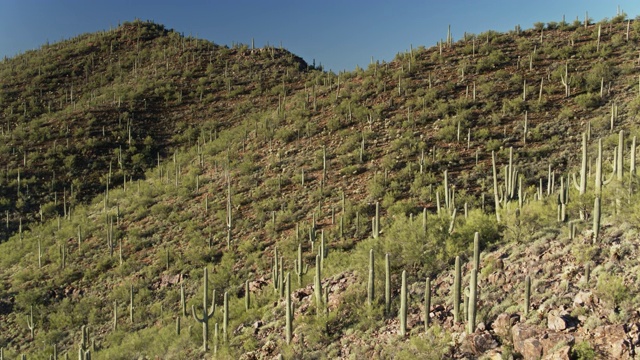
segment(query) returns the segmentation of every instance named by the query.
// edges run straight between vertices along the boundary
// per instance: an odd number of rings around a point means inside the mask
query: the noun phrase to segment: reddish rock
[[[543,360],[571,360],[571,348],[569,345],[565,345],[555,350],[553,353],[544,355]]]
[[[548,314],[547,318],[548,328],[552,330],[563,330],[577,326],[577,320],[569,315],[566,311],[561,311],[563,312],[557,313],[552,312]]]
[[[525,340],[539,336],[538,335],[538,330],[534,327],[520,323],[515,325],[511,329],[511,334],[514,350],[515,351],[524,355],[525,347]]]
[[[489,284],[495,285],[498,286],[502,286],[505,282],[505,276],[503,272],[499,271],[492,273],[488,276],[487,280]]]
[[[166,274],[162,274],[160,277],[160,281],[152,285],[152,288],[156,289],[160,288],[164,288],[170,285],[174,285],[179,283],[182,278],[181,274],[172,275]]]
[[[564,348],[566,345],[570,349],[575,342],[574,336],[565,333],[557,332],[550,332],[544,334],[540,339],[543,349],[543,353],[546,356],[550,356],[556,354],[560,348]],[[562,354],[558,354],[555,356],[561,356],[557,359],[563,359]]]
[[[292,298],[297,300],[300,301],[306,297],[310,296],[312,292],[312,290],[308,288],[302,288],[292,292]]]
[[[516,314],[511,314],[503,313],[498,315],[494,322],[491,324],[491,328],[492,328],[495,334],[504,340],[510,340],[511,329],[514,324],[520,321],[520,317]]]
[[[525,360],[537,360],[541,358],[543,353],[543,348],[541,342],[537,338],[533,337],[527,339],[523,341],[523,344],[521,354]]]
[[[621,359],[630,359],[630,345],[623,325],[608,325],[606,326],[601,326],[595,329],[594,333],[597,346],[600,350],[608,354],[610,358]]]
[[[478,355],[485,353],[489,350],[494,349],[498,347],[498,343],[489,333],[485,331],[486,332],[478,332],[471,334],[465,336],[463,340],[462,347],[464,350],[472,353]]]
[[[593,305],[593,296],[591,292],[582,292],[582,291],[575,295],[573,302],[574,306],[589,306]]]
[[[264,279],[264,277],[253,281],[251,281],[249,282],[250,292],[254,293],[259,291],[263,289],[264,287],[268,285],[268,284]]]

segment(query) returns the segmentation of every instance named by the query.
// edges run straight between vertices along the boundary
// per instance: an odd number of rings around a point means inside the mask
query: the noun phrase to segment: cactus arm
[[[572,173],[572,177],[574,186],[576,189],[576,190],[580,191],[580,186],[577,181],[576,174],[574,173]]]
[[[495,159],[495,151],[492,151],[492,157],[493,179],[494,197],[495,203],[496,219],[498,223],[501,221],[499,210],[500,204],[500,199],[498,193],[497,175]]]
[[[215,288],[212,293],[212,301],[211,306],[208,313],[207,314],[207,318],[211,318],[213,315],[215,311],[216,307],[215,301],[216,293]]]
[[[204,320],[205,319],[200,319],[196,314],[194,305],[193,304],[191,308],[192,312],[192,315],[194,319],[198,322],[202,323]]]

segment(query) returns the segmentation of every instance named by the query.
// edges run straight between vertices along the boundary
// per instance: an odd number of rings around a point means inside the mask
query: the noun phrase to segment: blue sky
[[[616,15],[618,5],[631,19],[640,14],[640,2],[636,0],[604,1],[586,0],[458,0],[422,1],[386,0],[270,1],[266,0],[152,1],[40,0],[0,0],[0,57],[11,56],[30,49],[38,48],[41,44],[117,26],[119,22],[130,21],[136,18],[158,22],[185,34],[207,39],[219,44],[250,43],[253,37],[257,47],[265,44],[282,45],[310,63],[315,59],[316,63],[334,71],[353,70],[357,64],[365,68],[373,55],[375,60],[391,60],[397,52],[408,50],[410,46],[432,46],[446,36],[449,23],[455,40],[461,38],[464,32],[479,33],[488,30],[508,31],[518,24],[523,28],[530,28],[536,22],[561,21],[563,13],[570,22],[578,16],[583,20],[586,10],[595,21],[605,17],[610,18]]]

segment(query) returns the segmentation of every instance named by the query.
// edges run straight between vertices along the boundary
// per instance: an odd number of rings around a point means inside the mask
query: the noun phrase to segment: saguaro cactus
[[[595,196],[600,196],[601,192],[602,186],[608,184],[612,180],[615,173],[615,166],[610,178],[606,180],[603,176],[602,169],[602,139],[598,139],[598,155],[596,161],[596,174],[594,183],[595,191]]]
[[[430,318],[431,296],[431,280],[428,276],[426,279],[425,290],[425,330],[428,330],[430,323]]]
[[[477,269],[471,269],[470,288],[469,304],[468,317],[469,315],[468,322],[468,332],[471,333],[475,332],[476,313],[477,293]]]
[[[285,303],[286,309],[286,317],[285,328],[286,338],[287,344],[290,344],[292,337],[292,325],[293,311],[291,299],[290,284],[290,273],[287,273],[286,278],[287,276],[285,287],[285,293],[286,299]]]
[[[228,297],[228,292],[224,292],[223,305],[223,340],[226,344],[228,342],[229,332],[229,323],[229,318]]]
[[[374,265],[374,254],[373,249],[370,249],[369,265],[368,284],[367,288],[368,300],[368,305],[370,306],[373,304],[374,300],[375,285],[374,282],[375,278]]]
[[[133,325],[134,319],[133,315],[134,305],[134,301],[133,286],[131,283],[130,288],[130,296],[129,313],[130,321]]]
[[[33,306],[30,306],[30,314],[31,315],[27,316],[27,324],[28,328],[30,331],[30,337],[33,342],[34,338],[34,330],[35,328],[33,318]]]
[[[495,207],[496,219],[498,223],[501,221],[499,206],[500,208],[500,200],[498,192],[497,173],[495,159],[495,151],[492,151],[492,163],[494,190],[494,197]]]
[[[444,194],[445,206],[447,210],[447,211],[451,211],[451,207],[452,203],[448,183],[448,172],[449,171],[445,170],[443,176],[443,182]]]
[[[564,222],[567,220],[566,213],[566,206],[568,202],[568,183],[566,187],[563,179],[565,178],[561,176],[561,185],[560,190],[558,196],[558,205],[560,209],[560,212],[558,217],[558,221],[560,222]]]
[[[525,278],[525,293],[524,298],[525,296],[524,303],[524,315],[527,316],[529,312],[530,306],[530,296],[531,280],[529,275],[528,274]]]
[[[117,308],[117,301],[114,301],[113,309],[113,329],[114,331],[117,330],[117,321],[118,317]]]
[[[400,327],[399,332],[401,336],[406,336],[407,318],[407,288],[406,271],[403,270],[402,275],[402,283],[400,296],[401,298],[400,315],[399,313],[400,323]]]
[[[390,264],[389,253],[385,254],[385,313],[388,317],[390,313],[390,299],[391,295],[390,280]]]
[[[617,157],[616,172],[617,180],[621,182],[623,181],[623,177],[624,171],[623,173],[624,155],[624,131],[620,129],[619,134],[619,143],[617,149]]]
[[[586,191],[587,183],[586,179],[587,177],[587,133],[583,131],[582,138],[582,156],[580,172],[580,180],[579,184],[576,180],[575,172],[573,175],[573,182],[576,188],[579,192],[579,195],[584,195]]]
[[[380,225],[379,218],[379,202],[376,202],[375,217],[372,222],[372,236],[377,239],[379,235],[379,223]]]
[[[248,311],[250,307],[250,291],[249,280],[246,280],[245,283],[245,307],[246,311]]]
[[[279,260],[277,247],[276,249],[275,247],[274,252],[273,261],[272,274],[274,290],[276,291],[276,294],[278,292],[280,280],[279,282],[279,264],[278,260]]]
[[[474,253],[473,257],[474,263],[474,269],[478,270],[479,272],[480,258],[480,254],[479,237],[479,233],[475,231],[474,236]]]
[[[302,280],[302,276],[307,273],[308,269],[308,264],[303,264],[302,249],[302,245],[300,242],[298,245],[297,259],[294,262],[294,269],[298,279],[298,286],[301,286]]]
[[[209,320],[213,315],[215,310],[215,297],[212,301],[211,306],[207,312],[208,300],[208,270],[205,266],[204,271],[203,287],[204,285],[203,294],[203,303],[202,316],[203,317],[199,318],[196,313],[195,308],[192,304],[192,315],[194,319],[202,324],[203,328],[203,351],[207,351],[208,328],[208,324]],[[226,299],[226,292],[225,294],[225,301]]]
[[[231,192],[230,177],[228,173],[227,176],[227,188],[228,192],[227,197],[227,214],[226,218],[227,232],[227,248],[231,248],[230,247],[232,232],[232,213]]]
[[[637,138],[635,135],[632,139],[632,144],[630,150],[630,172],[631,176],[635,176],[636,174],[636,146]]]
[[[599,196],[596,196],[594,200],[593,221],[593,242],[594,244],[597,240],[599,235],[600,228],[601,214],[601,201]]]
[[[323,305],[321,275],[321,271],[320,256],[316,254],[316,270],[314,282],[314,290],[316,302],[317,309],[317,313],[320,314]]]
[[[454,284],[453,295],[454,321],[456,324],[459,320],[460,309],[461,287],[461,270],[460,257],[456,255],[455,262],[455,267]]]
[[[81,342],[78,349],[78,355],[79,360],[85,360],[90,359],[90,353],[88,341],[88,337],[87,330],[85,325],[84,324],[81,328]]]
[[[183,317],[187,317],[186,302],[184,287],[184,285],[181,281],[180,288],[180,298],[182,311],[182,315]]]

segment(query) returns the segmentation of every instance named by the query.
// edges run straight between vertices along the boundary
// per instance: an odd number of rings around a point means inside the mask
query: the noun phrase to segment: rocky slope
[[[336,74],[313,69],[285,50],[237,45],[231,49],[180,36],[155,24],[135,22],[103,34],[89,34],[35,51],[45,64],[60,58],[61,75],[86,62],[85,81],[66,82],[56,75],[49,80],[51,102],[61,104],[54,115],[22,106],[22,119],[16,114],[25,82],[38,69],[21,56],[3,62],[3,119],[10,124],[5,135],[11,148],[0,159],[7,169],[2,205],[9,214],[8,240],[0,245],[0,344],[9,356],[49,357],[55,344],[59,353],[77,354],[83,324],[95,342],[92,358],[203,358],[201,325],[181,310],[202,306],[202,267],[209,268],[209,289],[216,289],[208,343],[219,358],[362,358],[469,358],[484,357],[617,358],[636,356],[637,326],[637,178],[630,175],[638,100],[637,45],[640,41],[640,23],[619,17],[593,25],[549,23],[546,28],[500,34],[491,31],[432,48],[417,47],[388,63],[373,63],[365,70]],[[454,257],[471,262],[474,232],[479,232],[481,259],[478,277],[477,330],[466,335],[464,320],[454,324],[452,290]],[[591,230],[597,138],[603,139],[605,173],[612,173],[619,130],[623,131],[624,178],[607,184],[601,193],[603,227],[594,245]],[[292,289],[293,318],[291,343],[285,342],[285,297],[274,290],[279,273],[273,269],[274,256],[294,279],[297,261],[309,267]],[[580,133],[590,131],[588,191],[581,196],[572,186],[563,200],[557,196],[579,162]],[[496,221],[491,154],[495,152],[500,185],[517,166],[523,185],[520,193],[505,195],[505,185],[498,186],[502,220]],[[72,172],[53,181],[53,170],[75,153],[87,157],[76,166],[87,175],[80,197]],[[408,275],[408,336],[398,336],[402,270]],[[222,293],[228,294],[228,342],[214,336],[213,324],[224,322]],[[375,254],[375,300],[366,301],[369,250]],[[319,311],[313,279],[319,259],[327,303]],[[43,139],[29,149],[20,126],[42,126]],[[424,278],[431,277],[432,294],[429,331],[425,331]],[[384,311],[385,254],[390,258],[390,311]],[[524,278],[531,276],[531,311],[524,315]],[[129,146],[130,115],[144,120]],[[566,203],[567,221],[557,221],[558,200]],[[99,108],[111,109],[97,121],[84,116]],[[471,265],[463,265],[463,289],[468,286]],[[77,148],[60,150],[57,140],[68,139]],[[34,336],[24,322],[33,309]],[[71,100],[71,83],[75,93],[86,94],[76,102]],[[568,234],[570,223],[579,229],[572,240]],[[174,327],[179,318],[182,324],[179,335]],[[129,110],[122,111],[121,92]],[[324,257],[316,257],[324,241]],[[245,283],[251,300],[247,310]],[[514,167],[508,167],[512,147]],[[589,263],[590,280],[583,279]],[[143,141],[142,129],[152,140]]]

